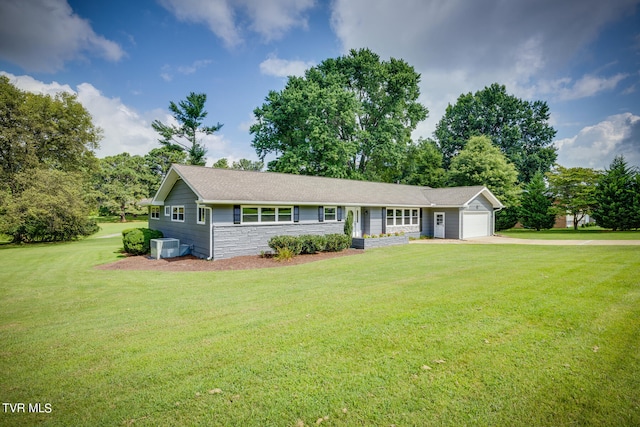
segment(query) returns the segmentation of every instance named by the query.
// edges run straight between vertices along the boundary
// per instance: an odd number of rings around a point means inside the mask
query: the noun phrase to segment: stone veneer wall
[[[214,259],[232,258],[236,256],[251,255],[257,255],[263,252],[272,252],[272,249],[268,246],[268,242],[271,237],[279,235],[290,235],[294,236],[303,235],[321,235],[337,233],[344,234],[344,221],[340,222],[308,223],[300,223],[276,225],[226,225],[214,226]]]
[[[352,247],[358,249],[368,249],[373,248],[390,246],[395,245],[408,244],[409,240],[409,236],[405,234],[406,235],[400,236],[381,237],[375,238],[352,238]]]

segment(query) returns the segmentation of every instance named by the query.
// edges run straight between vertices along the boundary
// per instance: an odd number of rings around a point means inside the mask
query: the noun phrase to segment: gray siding
[[[445,238],[450,239],[459,239],[460,227],[460,210],[457,208],[437,208],[433,209],[429,208],[425,208],[423,211],[423,223],[422,234],[426,236],[433,237],[434,235],[434,212],[445,212]]]
[[[481,194],[470,203],[467,210],[472,211],[486,211],[491,212],[493,211],[493,207],[486,197]]]
[[[228,258],[245,255],[256,255],[263,251],[268,252],[272,251],[267,244],[270,238],[277,235],[329,234],[334,233],[343,233],[344,226],[344,222],[325,222],[321,223],[317,222],[317,207],[316,209],[316,223],[310,223],[278,224],[270,225],[214,225],[214,259],[219,259]]]
[[[171,237],[179,239],[181,244],[185,244],[192,245],[192,253],[197,256],[202,257],[209,257],[209,219],[207,214],[207,220],[205,225],[197,224],[197,205],[195,201],[197,197],[183,181],[179,180],[175,184],[170,193],[165,201],[165,206],[184,206],[185,210],[185,221],[181,222],[171,221],[171,216],[164,216],[164,206],[161,207],[160,216],[159,220],[149,220],[149,228],[162,231],[165,237]]]
[[[381,234],[383,231],[383,224],[382,209],[384,208],[378,207],[362,207],[362,215],[363,223],[362,230],[363,234],[367,234],[371,235],[376,234]]]

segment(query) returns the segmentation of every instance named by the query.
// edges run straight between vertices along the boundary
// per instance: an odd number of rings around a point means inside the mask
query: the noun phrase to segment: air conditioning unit
[[[179,256],[180,248],[180,243],[179,239],[171,238],[161,238],[157,239],[150,239],[150,246],[151,258],[155,259],[166,258],[170,258]]]

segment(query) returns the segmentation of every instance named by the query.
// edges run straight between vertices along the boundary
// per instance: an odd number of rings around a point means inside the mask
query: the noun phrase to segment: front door
[[[352,237],[361,237],[361,208],[359,207],[347,207],[347,214],[352,211],[353,217],[353,226]]]
[[[434,214],[434,237],[437,238],[445,238],[445,216],[444,212],[437,212],[435,213]]]

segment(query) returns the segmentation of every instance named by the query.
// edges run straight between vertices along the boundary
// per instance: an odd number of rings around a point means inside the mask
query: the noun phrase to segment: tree
[[[548,190],[542,174],[539,172],[534,175],[529,183],[524,188],[521,196],[519,210],[519,217],[520,221],[525,228],[533,228],[537,231],[544,229],[549,229],[553,227],[555,223],[555,214],[552,208],[553,201],[553,197]]]
[[[461,186],[484,185],[507,207],[514,206],[518,203],[519,189],[516,184],[517,178],[517,172],[515,168],[492,142],[487,136],[474,136],[469,139],[465,146],[452,161],[446,178],[449,185],[454,186]]]
[[[264,166],[264,162],[260,161],[252,161],[248,159],[243,158],[236,162],[233,162],[232,169],[250,171],[261,171]]]
[[[599,174],[594,169],[577,167],[573,168],[566,168],[556,164],[554,169],[546,175],[549,182],[551,193],[554,195],[557,214],[562,215],[573,215],[573,230],[577,230],[579,222],[590,212],[595,203],[595,195],[596,185]]]
[[[177,150],[166,147],[152,149],[149,153],[144,156],[144,163],[148,171],[147,179],[148,193],[149,196],[154,195],[159,188],[162,181],[168,172],[172,164],[185,164],[187,155],[183,150]]]
[[[349,55],[327,60],[306,71],[304,77],[289,77],[285,89],[279,92],[270,91],[263,106],[253,110],[257,122],[249,128],[253,138],[252,144],[261,162],[271,153],[277,157],[268,163],[268,170],[291,173],[357,179],[382,180],[387,169],[399,167],[410,141],[410,135],[420,121],[426,118],[428,110],[418,102],[420,77],[411,66],[401,60],[381,61],[378,55],[367,49],[349,51]]]
[[[152,127],[163,137],[159,141],[163,146],[186,151],[188,154],[188,160],[191,165],[205,165],[206,148],[198,137],[198,134],[210,135],[219,130],[223,125],[219,123],[214,126],[203,126],[203,121],[206,117],[208,113],[203,109],[207,98],[206,94],[202,93],[198,94],[191,92],[184,101],[180,101],[177,105],[170,101],[169,108],[173,115],[179,126],[171,125],[167,125],[157,120],[153,120]]]
[[[388,168],[386,172],[382,173],[383,181],[390,182],[394,182],[411,185],[435,187],[441,187],[444,183],[444,170],[442,167],[442,155],[433,140],[420,138],[417,143],[411,143],[406,148],[406,152],[398,168]]]
[[[229,169],[229,167],[228,160],[225,158],[220,158],[222,159],[218,159],[212,166],[214,168]]]
[[[18,89],[10,83],[8,77],[0,76],[0,185],[15,195],[17,190],[15,178],[18,173],[37,168],[53,169],[68,172],[82,172],[88,174],[98,165],[93,151],[98,148],[98,143],[101,138],[101,129],[93,125],[91,116],[77,100],[76,96],[63,92],[54,96],[28,93]]]
[[[122,153],[114,156],[110,156],[100,159],[100,170],[94,180],[95,188],[99,195],[98,201],[102,210],[106,210],[111,214],[119,214],[121,223],[126,221],[126,213],[143,213],[138,204],[141,199],[151,196],[149,185],[151,179],[150,172],[141,156],[132,156],[127,153]]]
[[[49,169],[41,168],[18,172],[13,178],[15,189],[14,194],[8,194],[3,204],[4,211],[0,218],[0,232],[11,236],[14,243],[47,242],[72,240],[80,236],[86,236],[94,233],[99,229],[94,221],[88,219],[89,209],[83,198],[83,179],[82,174]]]
[[[596,186],[595,195],[595,206],[593,210],[593,216],[599,226],[615,230],[627,230],[638,227],[637,219],[638,213],[634,209],[639,203],[640,194],[637,183],[637,176],[639,172],[628,166],[623,156],[616,156],[608,168],[600,177]]]
[[[556,133],[555,129],[548,123],[550,115],[546,102],[540,101],[528,102],[507,94],[505,86],[495,83],[478,92],[461,95],[453,106],[448,105],[445,114],[436,127],[435,136],[443,155],[445,169],[448,169],[453,159],[464,147],[471,136],[487,135],[492,141],[515,166],[518,172],[520,182],[527,183],[538,172],[544,173],[550,170],[557,157],[556,149],[553,145],[552,141]]]

